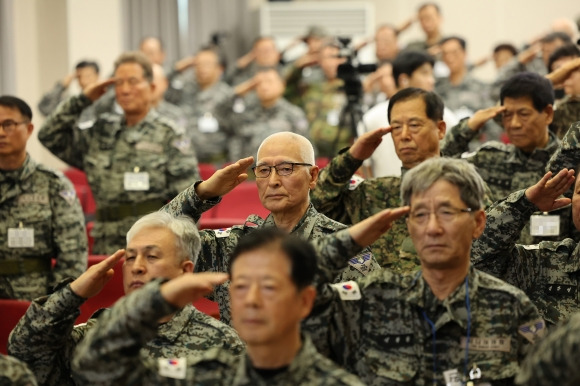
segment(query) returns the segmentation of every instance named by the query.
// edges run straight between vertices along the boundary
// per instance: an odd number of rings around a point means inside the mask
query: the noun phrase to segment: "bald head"
[[[300,157],[302,162],[314,165],[315,163],[314,149],[310,141],[305,137],[295,133],[289,132],[281,132],[270,135],[262,142],[257,153],[257,162],[260,162],[261,154],[264,147],[277,146],[281,144],[286,144],[288,148],[296,148],[298,152],[298,156]]]

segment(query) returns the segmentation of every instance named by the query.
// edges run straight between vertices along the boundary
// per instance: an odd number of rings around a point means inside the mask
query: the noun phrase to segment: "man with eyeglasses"
[[[265,139],[258,149],[256,167],[253,168],[261,202],[271,213],[265,220],[255,215],[250,215],[244,224],[223,230],[201,230],[202,248],[196,267],[196,271],[209,271],[228,272],[230,254],[241,237],[257,228],[275,227],[314,243],[319,254],[337,253],[350,259],[348,264],[333,277],[336,282],[361,278],[379,267],[368,248],[364,250],[354,242],[350,236],[337,238],[335,246],[321,241],[322,236],[337,232],[347,227],[317,212],[310,202],[309,193],[317,183],[319,169],[314,163],[314,150],[312,144],[305,137],[289,132],[275,133]],[[218,203],[220,197],[227,193],[248,177],[246,171],[253,161],[253,157],[248,157],[217,171],[208,180],[196,183],[181,193],[164,208],[175,215],[187,215],[197,221],[203,211]],[[217,287],[214,297],[220,306],[221,320],[230,324],[229,297],[227,285]],[[308,320],[303,328],[312,335],[318,332],[309,327]],[[322,345],[317,345],[318,351],[327,354],[327,348]]]
[[[545,324],[534,305],[522,291],[473,267],[470,262],[472,240],[482,235],[486,221],[484,209],[484,182],[472,165],[457,159],[432,157],[405,173],[400,190],[401,198],[408,212],[406,223],[421,262],[420,272],[400,275],[387,269],[358,281],[317,286],[318,295],[311,317],[327,314],[332,316],[326,328],[334,360],[348,371],[357,375],[367,384],[380,385],[511,385],[529,346],[545,333]],[[539,193],[553,203],[571,184],[565,172],[552,179],[553,183],[539,186]],[[340,269],[348,261],[335,254],[332,260],[326,261],[322,255],[321,265]],[[322,271],[321,283],[331,278]]]
[[[50,293],[53,285],[68,277],[78,277],[87,267],[87,240],[82,209],[71,184],[62,174],[35,162],[26,151],[26,144],[33,131],[32,112],[28,104],[21,99],[11,96],[0,96],[0,298],[10,298],[28,300]],[[55,259],[56,265],[52,266],[51,259]]]
[[[160,208],[169,200],[199,177],[195,153],[185,133],[172,121],[160,116],[151,106],[154,87],[151,63],[142,53],[130,52],[121,55],[115,63],[115,74],[113,78],[87,87],[82,94],[72,97],[63,103],[45,122],[38,135],[40,141],[54,154],[64,161],[86,172],[97,205],[96,218],[92,234],[94,238],[93,253],[106,254],[125,246],[125,234],[134,222],[143,215]],[[97,120],[90,127],[76,128],[75,123],[84,108],[99,99],[110,85],[115,87],[116,100],[125,113],[121,116],[107,113],[99,115]]]

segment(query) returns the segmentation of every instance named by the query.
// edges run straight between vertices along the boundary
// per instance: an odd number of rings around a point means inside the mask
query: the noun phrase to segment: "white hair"
[[[190,260],[195,264],[201,249],[201,240],[197,229],[191,218],[184,216],[174,216],[168,212],[158,211],[144,216],[135,222],[126,235],[128,245],[133,237],[142,230],[148,228],[165,228],[170,230],[176,237],[176,246],[180,261]]]
[[[311,142],[305,137],[301,135],[291,132],[286,131],[272,134],[262,141],[261,145],[258,149],[257,155],[259,156],[260,151],[265,144],[271,141],[276,140],[288,142],[293,142],[299,144],[300,154],[303,162],[315,165],[315,156],[314,149]]]

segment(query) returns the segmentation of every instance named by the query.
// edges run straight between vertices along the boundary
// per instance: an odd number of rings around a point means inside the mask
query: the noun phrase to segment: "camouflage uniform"
[[[73,362],[73,370],[80,383],[100,381],[113,384],[134,385],[265,385],[316,385],[323,384],[362,385],[357,378],[349,374],[318,353],[309,339],[305,339],[303,346],[287,370],[269,379],[264,379],[252,368],[250,359],[244,355],[235,355],[230,351],[219,348],[208,349],[201,355],[186,355],[183,351],[172,356],[162,355],[156,357],[131,355],[139,350],[149,341],[155,339],[158,332],[156,328],[157,320],[173,312],[173,306],[164,301],[158,287],[147,285],[139,295],[140,300],[125,312],[127,317],[114,320],[99,320],[99,329],[95,328],[79,346]],[[158,357],[179,358],[186,367],[182,379],[177,379],[160,373]]]
[[[269,67],[265,67],[259,66],[255,63],[250,63],[247,67],[241,68],[235,66],[233,71],[227,75],[226,80],[227,83],[234,87],[245,81],[246,81],[254,77],[258,72],[270,69],[274,69],[280,73],[280,74],[284,74],[286,71],[286,66],[282,64],[278,64],[277,66]]]
[[[535,184],[545,173],[546,166],[552,155],[557,151],[560,142],[554,134],[550,133],[548,144],[543,148],[536,148],[531,154],[527,154],[513,145],[493,141],[486,143],[472,153],[461,154],[467,150],[467,143],[477,134],[467,126],[468,119],[464,119],[459,124],[452,128],[450,133],[442,140],[441,150],[444,155],[457,157],[461,155],[461,157],[475,166],[483,179],[491,189],[493,202],[507,197],[511,192],[529,187]],[[564,208],[555,213],[561,215],[560,238],[567,237],[571,229],[569,208]],[[535,238],[530,235],[529,225],[522,231],[519,242],[523,244],[532,244]]]
[[[576,122],[580,121],[580,97],[573,97],[567,96],[562,100],[557,102],[555,108],[553,121],[550,125],[550,129],[555,133],[558,138],[562,139],[572,124]]]
[[[291,233],[313,242],[319,254],[332,253],[353,257],[349,262],[348,266],[334,278],[336,282],[364,277],[367,273],[380,268],[373,256],[366,252],[356,255],[363,249],[356,245],[346,230],[346,226],[336,222],[319,213],[310,205],[302,218],[295,227]],[[229,272],[229,258],[241,237],[259,227],[272,227],[276,225],[271,214],[264,220],[256,215],[250,215],[244,225],[239,225],[223,230],[201,230],[202,249],[195,266],[197,272],[213,271],[218,272]],[[195,192],[195,185],[192,185],[163,208],[174,215],[186,215],[197,221],[203,211],[207,210],[218,202],[214,200],[201,201]],[[219,303],[221,320],[225,323],[230,323],[230,317],[228,283],[216,287],[213,297]],[[337,238],[330,243],[323,237],[341,230],[345,231],[337,233]]]
[[[15,358],[0,354],[0,386],[36,386],[37,382],[34,376],[25,364]]]
[[[48,119],[38,133],[39,140],[52,152],[62,160],[86,172],[97,206],[96,219],[92,234],[95,240],[93,250],[94,254],[107,254],[126,246],[126,233],[133,223],[141,216],[157,209],[199,177],[195,154],[190,145],[190,140],[183,135],[170,120],[161,117],[153,109],[140,123],[127,128],[123,117],[116,114],[102,114],[90,129],[79,130],[74,127],[74,123],[81,111],[92,102],[82,94],[65,101]],[[124,174],[138,171],[149,173],[149,190],[124,190]]]
[[[328,337],[313,336],[313,340],[327,339],[333,342],[331,358],[348,371],[357,375],[368,385],[419,385],[444,384],[443,371],[456,370],[460,379],[476,365],[481,371],[482,381],[493,381],[494,385],[511,384],[530,343],[543,334],[545,326],[536,308],[522,291],[470,266],[465,280],[444,300],[438,300],[420,274],[399,275],[388,270],[378,271],[356,282],[319,287],[314,309],[310,317],[317,317],[321,314],[330,315],[331,322],[326,324]],[[340,261],[324,263],[340,269]],[[469,349],[464,346],[469,336]]]
[[[162,99],[155,108],[161,117],[167,118],[173,121],[178,127],[178,131],[182,132],[186,131],[188,122],[184,111],[180,107],[173,104]]]
[[[567,323],[555,330],[551,331],[549,335],[536,344],[533,350],[527,357],[522,366],[521,370],[516,379],[516,384],[520,385],[533,386],[557,385],[562,386],[572,386],[580,384],[580,366],[578,366],[577,359],[580,353],[578,350],[580,346],[580,314],[574,314]]]
[[[501,88],[508,79],[517,74],[523,72],[533,72],[543,76],[547,74],[547,70],[546,65],[541,57],[537,56],[532,59],[528,64],[523,64],[519,62],[517,56],[510,60],[507,64],[500,68],[496,79],[491,86],[491,96],[493,100],[499,100],[500,96]]]
[[[51,90],[42,96],[41,100],[38,104],[38,110],[46,117],[53,113],[56,109],[59,104],[65,99],[65,93],[67,89],[59,80]]]
[[[131,313],[135,309],[147,307],[149,311],[163,312],[168,315],[177,311],[174,307],[168,305],[160,296],[147,296],[151,292],[158,291],[162,279],[157,279],[146,286],[119,300],[112,309],[101,312],[97,320],[95,315],[85,324],[73,325],[80,312],[80,306],[86,301],[71,290],[70,285],[66,285],[49,297],[36,299],[10,335],[8,349],[10,354],[27,363],[34,372],[39,382],[46,385],[74,385],[71,375],[71,362],[74,358],[74,350],[90,331],[101,332],[108,326],[124,322],[134,322]],[[123,355],[155,358],[197,355],[212,347],[219,347],[237,354],[243,352],[243,345],[234,330],[213,318],[188,305],[174,315],[167,323],[155,324],[157,335],[148,339],[143,347],[130,353],[126,351]],[[132,331],[138,335],[142,333],[141,324]]]
[[[535,245],[516,245],[517,238],[532,213],[538,210],[525,196],[525,189],[511,194],[504,200],[495,203],[487,212],[487,224],[483,235],[474,242],[472,249],[473,261],[476,267],[505,281],[523,290],[537,306],[543,318],[553,324],[569,318],[571,314],[580,311],[580,248],[574,240],[569,238],[558,242],[545,241]]]
[[[321,83],[313,83],[302,93],[301,104],[305,112],[310,125],[310,137],[318,157],[326,157],[330,158],[335,156],[339,150],[353,143],[355,134],[350,126],[350,117],[345,117],[341,123],[341,112],[346,103],[346,96],[342,90],[343,82],[340,78],[332,81],[325,81]]]
[[[63,174],[36,163],[28,154],[21,169],[10,171],[0,171],[0,247],[0,298],[10,298],[30,300],[48,293],[54,284],[67,277],[77,277],[87,268],[87,239],[82,209],[71,184]],[[34,246],[14,248],[8,246],[8,233],[10,228],[21,227],[34,229]],[[50,268],[53,257],[57,260],[54,269]]]
[[[203,91],[198,84],[192,81],[188,82],[178,82],[170,76],[170,87],[164,96],[167,100],[181,107],[184,111],[188,120],[187,128],[196,152],[197,157],[200,162],[209,163],[219,163],[227,161],[227,142],[228,138],[222,127],[218,126],[216,132],[211,128],[200,128],[199,121],[201,117],[216,118],[216,106],[228,99],[233,95],[233,91],[231,87],[223,82],[219,81]]]
[[[258,101],[247,103],[244,111],[236,113],[234,108],[237,98],[231,97],[216,107],[216,114],[221,127],[229,134],[227,144],[230,161],[234,162],[242,158],[255,154],[263,140],[270,135],[279,132],[290,131],[308,137],[308,123],[301,109],[291,104],[283,98],[278,99],[274,106],[265,108]]]
[[[301,97],[303,92],[309,87],[314,84],[321,84],[325,82],[325,76],[323,70],[317,65],[311,66],[301,68],[292,66],[289,69],[286,80],[286,88],[284,96],[290,103],[297,105],[301,104]]]

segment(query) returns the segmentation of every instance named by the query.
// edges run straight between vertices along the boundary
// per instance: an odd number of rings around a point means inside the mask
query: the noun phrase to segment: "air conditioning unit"
[[[298,37],[305,35],[309,27],[315,25],[323,27],[333,36],[350,37],[355,44],[372,36],[375,32],[375,15],[374,4],[367,2],[311,1],[296,1],[294,2],[270,2],[262,4],[260,11],[260,34],[275,37],[278,48],[283,49]],[[359,52],[359,60],[364,61],[374,61],[374,54],[372,50],[365,49]],[[305,45],[286,52],[286,57],[295,58],[302,54],[306,50]]]

